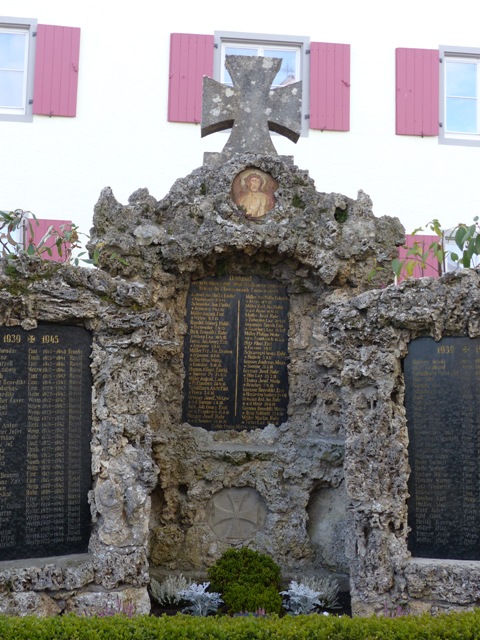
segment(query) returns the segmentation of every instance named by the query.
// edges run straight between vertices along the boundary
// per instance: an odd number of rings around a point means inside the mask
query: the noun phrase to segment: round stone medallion
[[[208,522],[219,540],[245,540],[252,537],[256,532],[263,528],[266,517],[266,508],[262,497],[255,489],[243,487],[223,489],[211,498],[208,508]]]

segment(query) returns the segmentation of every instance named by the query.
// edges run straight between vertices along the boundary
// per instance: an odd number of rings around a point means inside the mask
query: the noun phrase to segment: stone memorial
[[[476,362],[462,351],[480,337],[480,274],[469,271],[394,285],[389,265],[405,235],[398,219],[373,215],[371,199],[360,190],[356,199],[317,190],[313,181],[289,156],[278,156],[268,133],[273,130],[296,142],[299,136],[299,86],[269,89],[279,62],[274,59],[227,58],[233,88],[205,79],[202,135],[232,127],[232,133],[221,153],[205,155],[203,165],[177,181],[160,201],[142,187],[123,206],[106,186],[95,207],[89,250],[99,255],[96,269],[48,263],[22,256],[2,261],[0,276],[0,498],[0,613],[48,615],[72,612],[89,615],[122,605],[141,613],[150,612],[149,579],[179,573],[202,582],[210,565],[228,548],[248,546],[271,556],[280,565],[284,579],[332,575],[351,596],[353,615],[381,614],[399,609],[414,612],[460,609],[477,604],[480,565],[477,559],[475,486],[478,461],[475,420]],[[453,417],[447,394],[435,395],[428,381],[432,378],[464,398],[461,415]],[[434,422],[421,422],[431,403],[438,433],[463,468],[455,473],[433,434]],[[419,341],[428,340],[428,356],[417,353]],[[453,509],[446,477],[458,499]],[[472,381],[467,392],[465,371]]]

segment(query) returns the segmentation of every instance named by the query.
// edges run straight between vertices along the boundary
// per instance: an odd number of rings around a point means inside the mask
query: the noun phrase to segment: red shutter
[[[71,221],[65,220],[39,219],[30,219],[33,234],[33,238],[29,226],[27,226],[25,236],[25,248],[32,244],[37,247],[51,226],[62,234],[61,225],[65,225],[65,228],[69,229],[71,225]],[[69,242],[62,247],[62,255],[60,255],[55,244],[55,238],[53,237],[46,240],[45,245],[51,249],[52,255],[50,256],[46,251],[42,253],[42,259],[60,262],[68,262],[70,246]]]
[[[339,44],[319,43],[311,42],[310,63],[310,115],[309,126],[313,129],[340,131],[348,131],[350,127],[350,45]]]
[[[38,24],[37,33],[33,109],[33,113],[38,115],[61,116],[68,116],[72,117],[76,115],[80,35],[80,28],[64,27]]]
[[[439,277],[442,272],[442,267],[433,253],[429,248],[431,244],[439,240],[438,235],[406,235],[406,241],[405,245],[399,248],[399,260],[412,261],[415,265],[413,269],[412,277],[417,278],[429,276],[432,277]],[[407,256],[408,249],[413,247],[415,243],[422,254],[429,252],[423,268],[419,263],[414,256]],[[407,273],[404,266],[398,280],[400,282],[407,278]]]
[[[398,48],[396,52],[396,134],[405,135],[432,136],[438,135],[439,129],[439,52],[435,50]]]
[[[214,39],[212,35],[176,34],[171,34],[170,49],[168,120],[172,122],[201,122],[202,104],[203,76],[213,77],[213,69]]]

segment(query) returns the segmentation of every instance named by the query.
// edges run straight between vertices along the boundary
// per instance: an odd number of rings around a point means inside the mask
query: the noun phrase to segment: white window
[[[449,144],[480,145],[480,49],[469,49],[454,47],[440,47],[441,66],[440,71],[440,143]]]
[[[274,80],[272,88],[284,86],[302,80],[302,135],[308,135],[309,85],[309,38],[304,37],[237,33],[233,32],[215,32],[214,74],[215,79],[225,84],[233,84],[228,72],[225,68],[225,55],[239,55],[273,57],[282,59],[281,68]]]
[[[36,21],[24,19],[8,19],[0,17],[0,120],[16,120],[29,121],[33,119],[32,112],[35,49],[34,42],[34,31],[36,27]]]

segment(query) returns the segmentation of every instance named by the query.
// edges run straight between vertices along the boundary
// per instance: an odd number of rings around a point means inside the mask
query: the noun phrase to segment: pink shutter
[[[37,32],[33,109],[33,113],[39,115],[75,117],[76,113],[79,56],[80,34],[80,28],[45,25],[38,25]]]
[[[417,262],[414,257],[407,257],[408,248],[412,248],[416,242],[422,254],[428,251],[430,245],[434,242],[438,242],[438,235],[406,235],[406,242],[404,246],[399,248],[399,259],[402,260]],[[414,267],[412,277],[417,278],[429,276],[438,278],[442,271],[441,265],[430,250],[429,255],[425,262],[425,266],[423,267],[417,263]],[[399,277],[399,283],[406,278],[405,267]]]
[[[170,49],[169,89],[168,112],[168,120],[172,122],[201,122],[202,104],[203,76],[213,77],[213,64],[214,42],[213,36],[209,35],[181,34],[175,33],[171,34]]]
[[[434,136],[438,135],[439,129],[439,52],[435,50],[398,48],[396,52],[396,134],[403,135]]]
[[[71,221],[65,220],[39,219],[30,219],[33,235],[27,225],[25,236],[25,248],[27,249],[30,244],[37,246],[47,232],[51,226],[62,234],[61,225],[65,225],[65,228],[69,229],[71,225]],[[69,257],[70,247],[69,242],[62,246],[62,255],[60,255],[55,244],[55,238],[53,237],[45,241],[45,245],[51,249],[52,255],[50,257],[46,251],[42,253],[42,259],[60,262],[67,262]]]
[[[348,131],[350,127],[350,45],[311,42],[310,63],[310,117],[309,126],[314,129],[338,131]]]

